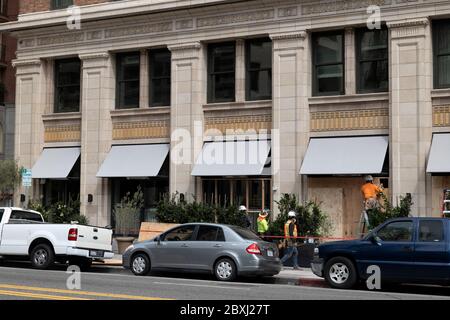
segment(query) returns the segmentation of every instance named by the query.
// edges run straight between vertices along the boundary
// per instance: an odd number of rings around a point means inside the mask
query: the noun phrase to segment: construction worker
[[[365,181],[366,183],[361,187],[361,191],[364,199],[364,207],[365,211],[379,207],[378,196],[379,192],[380,193],[384,191],[378,186],[373,183],[373,178],[371,175],[367,175],[366,177],[365,175]]]
[[[285,238],[287,243],[287,250],[285,254],[281,259],[281,262],[284,264],[289,258],[293,257],[293,267],[295,270],[299,269],[298,262],[298,252],[296,244],[297,231],[296,220],[296,214],[293,210],[288,213],[288,220],[285,224],[284,229]]]
[[[268,230],[269,229],[269,225],[267,219],[269,213],[267,210],[263,210],[259,215],[257,221],[257,229],[258,233],[262,238]]]
[[[242,204],[239,208],[239,210],[243,215],[243,223],[246,228],[251,228],[251,223],[250,219],[248,215],[247,208],[243,205]]]

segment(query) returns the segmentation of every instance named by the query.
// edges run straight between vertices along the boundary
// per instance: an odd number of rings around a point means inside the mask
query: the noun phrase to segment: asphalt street
[[[351,290],[339,290],[324,288],[289,285],[273,284],[270,279],[243,279],[233,283],[219,283],[207,275],[153,274],[146,277],[137,277],[119,267],[94,266],[89,272],[81,272],[80,283],[82,288],[74,290],[68,289],[67,282],[69,275],[64,266],[57,266],[48,271],[32,270],[27,263],[7,263],[3,264],[0,268],[0,300],[21,299],[72,300],[159,300],[164,299],[187,300],[231,300],[235,301],[258,300],[334,300],[338,299],[365,300],[450,299],[450,288],[414,286],[403,286],[385,291]]]

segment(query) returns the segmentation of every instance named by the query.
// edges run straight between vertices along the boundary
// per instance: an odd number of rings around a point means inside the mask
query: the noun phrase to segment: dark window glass
[[[2,219],[4,213],[4,209],[0,209],[0,221],[1,223]]]
[[[208,47],[208,103],[223,102],[230,102],[235,101],[235,43],[230,43],[210,44]]]
[[[436,220],[437,221],[429,220],[427,221],[420,221],[419,226],[419,241],[424,242],[440,242],[444,241],[444,229],[442,221]]]
[[[386,28],[371,30],[365,28],[357,30],[357,74],[358,78],[357,83],[357,89],[359,93],[370,92],[379,92],[388,90],[389,69],[388,58],[388,32]]]
[[[247,186],[247,181],[243,180],[238,180],[234,181],[234,201],[233,203],[237,206],[243,205],[247,205],[246,195],[247,193],[247,189],[246,184]]]
[[[208,204],[214,204],[215,202],[215,180],[203,180],[203,201]]]
[[[231,197],[231,181],[229,180],[218,180],[217,183],[217,188],[218,204],[221,206],[226,206],[230,205]]]
[[[117,57],[117,103],[116,107],[119,109],[134,108],[139,108],[139,97],[140,75],[140,52],[132,52],[134,53],[118,54]]]
[[[313,50],[314,70],[313,89],[314,95],[333,95],[344,94],[344,36],[342,32],[337,33],[313,34],[312,40],[313,42]]]
[[[162,50],[154,50],[150,52],[150,106],[170,106],[171,90],[171,55],[170,50],[164,49]]]
[[[385,226],[377,232],[377,236],[383,241],[390,241],[407,242],[412,241],[413,221],[399,221],[397,222],[392,222]]]
[[[38,222],[43,222],[42,219],[42,217],[38,214],[30,212],[22,211],[12,211],[10,218],[10,220],[24,220]]]
[[[52,0],[51,4],[52,2],[51,8],[52,10],[68,8],[69,6],[73,5],[73,0]]]
[[[183,226],[175,229],[165,234],[163,241],[191,241],[195,229],[195,225],[191,225],[187,226]]]
[[[207,226],[201,225],[198,230],[197,237],[196,241],[225,241],[222,228],[211,226]]]
[[[264,209],[266,209],[270,210],[271,208],[271,193],[272,195],[271,181],[269,180],[265,180],[263,181],[264,185]]]
[[[249,194],[249,208],[252,209],[261,210],[263,205],[262,200],[263,191],[262,190],[262,181],[260,180],[251,180],[253,181],[249,181],[249,189],[250,187]]]
[[[266,100],[272,98],[272,43],[270,39],[255,39],[246,41],[246,100]]]
[[[442,21],[435,21],[433,24],[434,68],[434,86],[436,89],[445,88],[450,88],[450,20],[444,20]]]
[[[55,113],[70,112],[79,112],[80,108],[80,92],[81,70],[81,63],[79,59],[75,58],[76,59],[67,59],[55,61]]]
[[[253,232],[249,230],[234,226],[231,226],[231,229],[236,232],[239,236],[245,240],[261,240],[260,237]]]

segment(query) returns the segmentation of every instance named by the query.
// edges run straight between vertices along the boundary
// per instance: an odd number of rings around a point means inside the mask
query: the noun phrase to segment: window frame
[[[245,93],[246,101],[255,101],[268,100],[272,100],[273,96],[273,87],[272,89],[273,81],[273,43],[270,38],[265,37],[263,38],[259,38],[247,39],[245,42]],[[251,44],[256,42],[257,43],[267,42],[271,44],[272,51],[270,56],[271,64],[269,68],[258,68],[253,69],[249,66],[251,66]],[[261,96],[257,99],[253,99],[250,97],[251,79],[250,73],[255,72],[261,73],[262,72],[266,72],[270,70],[270,77],[271,81],[270,86],[270,95],[266,96]]]
[[[194,237],[196,237],[197,229],[197,225],[183,225],[174,228],[164,233],[160,238],[161,241],[166,242],[181,242],[194,241]],[[192,227],[193,229],[191,236],[190,240],[170,241],[166,239],[167,235],[179,229],[184,228],[189,228]]]
[[[225,235],[223,230],[224,229],[218,226],[208,225],[198,225],[196,232],[194,241],[203,243],[204,242],[226,242]],[[216,230],[216,235],[214,240],[199,240],[198,238],[200,231],[202,227],[205,228],[215,228]],[[222,231],[223,239],[224,240],[218,240],[218,239],[221,230]]]
[[[56,10],[65,9],[73,5],[74,5],[73,0],[51,0],[51,10]],[[68,2],[66,3],[61,4],[62,1]],[[70,3],[70,4],[68,3],[69,1]]]
[[[324,96],[345,95],[345,79],[346,81],[345,72],[346,63],[345,46],[345,34],[344,30],[332,30],[334,31],[319,32],[315,32],[311,34],[311,38],[312,50],[311,49],[312,57],[312,78],[312,96]],[[315,42],[316,38],[323,36],[331,36],[334,35],[342,35],[341,52],[341,63],[327,63],[318,65],[316,61],[316,57],[317,47],[315,46]],[[331,91],[326,93],[322,93],[318,92],[318,87],[317,68],[325,66],[334,66],[336,65],[342,65],[342,78],[341,82],[342,90],[340,91]]]
[[[221,103],[234,102],[236,101],[236,41],[227,41],[229,42],[209,43],[207,49],[207,104],[217,103]],[[232,71],[213,71],[214,61],[212,52],[214,48],[222,46],[229,46],[232,45],[234,50],[233,61],[233,66]],[[218,99],[215,94],[215,86],[213,85],[216,75],[233,74],[233,84],[234,82],[233,91],[233,96],[227,99]]]
[[[445,233],[445,229],[444,222],[441,220],[425,219],[423,220],[419,220],[418,223],[418,229],[417,242],[420,243],[444,243],[446,240]],[[442,239],[438,241],[422,240],[421,239],[421,227],[423,222],[436,222],[440,223],[441,228],[442,232]]]
[[[386,224],[381,227],[377,230],[376,229],[375,235],[379,238],[380,238],[382,242],[387,243],[396,243],[413,242],[415,238],[415,232],[414,221],[412,220],[396,220],[398,221],[393,221]],[[388,226],[395,223],[410,223],[411,225],[411,235],[410,240],[395,241],[391,240],[384,240],[379,236],[379,232],[384,229]]]
[[[115,108],[116,110],[131,109],[138,109],[140,106],[140,73],[141,59],[141,55],[139,51],[134,51],[130,52],[125,52],[117,53],[116,56],[116,99]],[[138,94],[137,105],[122,105],[121,102],[120,83],[135,82],[138,81]],[[122,75],[122,64],[121,66],[122,59],[128,56],[134,56],[135,54],[139,60],[138,66],[139,64],[139,71],[136,79],[126,80],[121,79]]]
[[[148,54],[149,58],[149,89],[148,87],[149,93],[149,107],[156,107],[171,106],[171,73],[172,69],[171,66],[171,62],[172,58],[170,50],[166,48],[161,48],[159,49],[155,49],[149,50]],[[155,53],[167,53],[169,57],[169,61],[170,65],[169,74],[168,76],[155,76],[154,72],[155,68],[153,68],[155,63],[154,58]],[[154,96],[153,92],[155,92],[154,87],[154,80],[163,80],[168,78],[169,82],[169,92],[168,103],[160,102],[154,102]]]
[[[450,56],[450,49],[445,53],[439,53],[439,33],[440,35],[442,25],[449,25],[450,30],[450,19],[443,19],[441,20],[434,20],[432,23],[432,30],[433,36],[432,34],[433,47],[433,87],[435,89],[446,89],[450,88],[450,75],[449,78],[449,83],[444,85],[439,83],[440,69],[438,63],[439,58],[443,56]]]
[[[53,113],[61,113],[80,112],[81,106],[81,95],[82,93],[81,89],[82,65],[80,58],[69,58],[65,59],[58,59],[54,61],[54,102]],[[61,111],[59,104],[59,88],[69,88],[72,87],[78,87],[79,94],[78,109],[69,111]],[[58,67],[60,63],[66,63],[75,62],[75,61],[79,62],[79,80],[78,84],[60,85],[59,84],[60,72],[59,74]]]
[[[356,29],[355,32],[356,62],[355,60],[356,66],[355,65],[356,74],[356,91],[358,94],[388,92],[389,90],[389,31],[384,24],[381,29],[370,30],[366,27]],[[388,80],[388,84],[386,88],[368,89],[362,89],[362,85],[361,64],[369,62],[379,62],[382,61],[387,61],[388,67],[387,72]],[[387,32],[387,39],[386,43],[387,59],[362,59],[362,39],[365,32],[372,32],[379,31],[382,30]]]

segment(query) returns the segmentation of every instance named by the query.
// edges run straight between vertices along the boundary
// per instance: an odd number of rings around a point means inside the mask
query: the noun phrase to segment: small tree
[[[14,193],[15,188],[19,185],[21,177],[21,170],[18,165],[16,161],[12,160],[0,160],[0,198],[8,197]]]
[[[139,186],[136,192],[131,196],[129,191],[121,200],[121,202],[115,205],[113,211],[115,219],[116,226],[115,233],[126,237],[131,236],[138,233],[139,229],[141,209],[143,208],[144,204],[144,198],[142,190]]]

